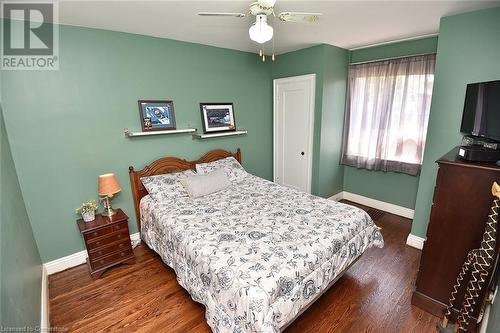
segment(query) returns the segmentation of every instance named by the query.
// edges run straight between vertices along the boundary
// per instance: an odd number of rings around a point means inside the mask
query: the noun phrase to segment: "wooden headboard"
[[[197,160],[193,161],[189,161],[175,157],[163,157],[151,163],[141,170],[135,171],[133,166],[129,166],[129,173],[136,217],[139,233],[141,229],[140,208],[139,206],[141,198],[148,194],[148,193],[139,178],[162,174],[179,172],[190,169],[195,170],[195,165],[201,163],[206,163],[232,156],[241,163],[241,153],[239,147],[235,153],[224,150],[213,150],[207,153]]]

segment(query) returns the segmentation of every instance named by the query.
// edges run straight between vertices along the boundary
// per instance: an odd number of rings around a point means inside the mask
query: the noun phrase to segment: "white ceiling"
[[[343,1],[300,1],[278,0],[275,6],[276,12],[285,11],[297,11],[320,12],[324,14],[317,23],[285,23],[274,21],[276,54],[282,53],[322,43],[334,45],[345,48],[351,48],[400,39],[437,33],[439,29],[439,21],[441,17],[489,7],[500,6],[500,0],[494,1],[463,0],[455,1],[361,1],[357,0]],[[187,41],[233,49],[255,52],[260,47],[248,38],[248,29],[252,22],[252,18],[214,17],[202,17],[195,15],[201,11],[246,12],[251,1],[230,0],[222,1],[136,1],[95,1],[61,0],[59,8],[59,21],[64,24],[98,28]],[[267,50],[271,49],[272,43],[267,43]]]

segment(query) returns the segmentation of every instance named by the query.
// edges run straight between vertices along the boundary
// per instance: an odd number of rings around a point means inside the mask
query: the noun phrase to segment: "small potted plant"
[[[95,220],[95,211],[97,210],[98,206],[96,202],[92,200],[84,203],[78,208],[76,209],[76,213],[77,213],[81,214],[82,218],[83,218],[84,222],[90,222]]]

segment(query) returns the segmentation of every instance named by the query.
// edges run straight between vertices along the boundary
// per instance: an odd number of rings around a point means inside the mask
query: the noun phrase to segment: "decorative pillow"
[[[181,172],[158,175],[146,177],[141,177],[140,179],[146,189],[151,196],[155,201],[163,201],[183,197],[188,197],[188,194],[184,188],[178,181],[187,177],[195,175],[197,173],[190,169]]]
[[[223,169],[217,169],[212,172],[205,174],[201,174],[189,176],[180,180],[180,181],[184,186],[191,197],[195,198],[207,195],[213,193],[217,192],[231,186],[231,184],[226,175]]]
[[[206,174],[213,171],[217,169],[223,169],[228,179],[232,182],[239,181],[248,176],[248,174],[241,165],[233,156],[229,157],[212,162],[206,163],[196,164],[196,171],[200,174]]]

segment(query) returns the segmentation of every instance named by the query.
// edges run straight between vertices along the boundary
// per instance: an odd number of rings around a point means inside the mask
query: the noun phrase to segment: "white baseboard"
[[[49,304],[48,281],[48,275],[46,267],[42,265],[41,289],[41,304],[40,327],[40,332],[47,332],[50,325],[49,320]]]
[[[85,263],[87,258],[87,252],[88,251],[84,250],[58,259],[56,259],[51,261],[43,264],[43,265],[47,272],[47,276]],[[139,242],[140,236],[139,232],[130,235],[131,241],[133,244]]]
[[[342,199],[351,201],[374,208],[393,214],[407,218],[413,219],[414,215],[414,210],[404,207],[385,202],[349,192],[344,191],[336,194],[329,198],[338,201]]]
[[[414,210],[404,207],[381,201],[345,191],[342,191],[328,198],[337,201],[344,199],[364,205],[384,211],[393,214],[407,218],[413,219],[414,214]],[[409,234],[407,240],[406,244],[410,246],[422,250],[425,239],[411,234]]]
[[[43,265],[47,271],[48,275],[50,275],[67,269],[73,267],[77,266],[86,262],[87,252],[84,250],[79,252],[45,263]]]
[[[410,233],[407,238],[406,244],[409,246],[422,250],[424,244],[425,238],[420,237],[412,234]]]
[[[336,201],[341,201],[339,200],[343,199],[343,193],[345,192],[340,192],[336,194],[335,194],[328,198],[329,199]]]

